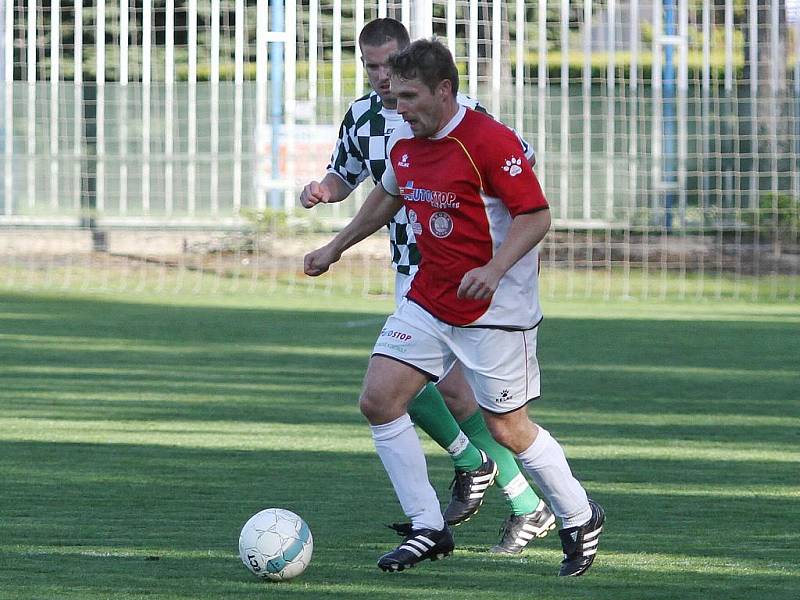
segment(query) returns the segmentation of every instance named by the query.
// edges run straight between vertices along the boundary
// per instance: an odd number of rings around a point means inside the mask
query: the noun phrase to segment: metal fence
[[[594,243],[574,240],[602,231],[609,256],[615,235],[630,247],[659,235],[698,236],[727,245],[718,253],[773,253],[770,271],[797,276],[798,204],[800,193],[800,11],[796,0],[583,0],[472,0],[420,1],[307,0],[291,3],[244,0],[128,0],[93,2],[0,0],[0,111],[3,115],[0,137],[0,226],[187,227],[241,229],[253,212],[294,210],[300,186],[324,172],[340,119],[350,101],[368,90],[355,38],[365,22],[379,16],[394,16],[408,25],[413,37],[436,35],[448,44],[460,68],[464,89],[533,143],[538,155],[537,171],[553,208],[556,228],[586,249]],[[339,222],[353,214],[362,195],[314,216],[320,222]]]

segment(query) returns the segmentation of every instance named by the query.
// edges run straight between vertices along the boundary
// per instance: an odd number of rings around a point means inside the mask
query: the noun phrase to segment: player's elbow
[[[545,232],[549,230],[552,224],[552,219],[551,212],[548,207],[538,212],[541,212],[542,226],[544,228]]]

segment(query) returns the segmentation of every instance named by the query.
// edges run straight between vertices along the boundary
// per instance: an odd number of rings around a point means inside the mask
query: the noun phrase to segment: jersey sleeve
[[[499,198],[505,204],[512,216],[529,213],[548,208],[548,204],[536,176],[521,150],[518,139],[511,130],[503,126],[496,128],[497,134],[492,136],[492,144],[486,146],[482,163],[482,177],[485,190],[489,195]]]
[[[495,118],[478,100],[466,95],[458,93],[457,98],[458,103],[466,107],[486,115],[496,120]],[[523,136],[513,128],[506,126],[515,134],[523,150],[526,159],[535,163],[535,153],[531,144],[527,142]]]
[[[386,160],[386,168],[381,179],[381,184],[388,193],[396,196],[400,195],[400,190],[397,182],[395,172],[390,160]]]
[[[396,196],[400,196],[401,192],[396,179],[392,157],[392,151],[397,143],[402,137],[401,131],[403,130],[403,126],[400,126],[391,134],[386,147],[386,167],[381,179],[381,184],[388,193]]]
[[[354,189],[370,175],[365,159],[362,155],[353,136],[355,125],[352,110],[348,110],[341,124],[338,137],[327,171],[340,177],[350,189]]]

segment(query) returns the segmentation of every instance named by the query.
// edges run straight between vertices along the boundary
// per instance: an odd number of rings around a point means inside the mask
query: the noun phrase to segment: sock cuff
[[[548,431],[538,425],[538,431],[537,436],[533,443],[525,450],[516,456],[522,461],[534,461],[545,452],[552,438]]]
[[[454,441],[446,448],[447,452],[452,456],[457,456],[463,453],[467,448],[470,444],[469,438],[465,435],[463,431],[459,431],[458,435]]]
[[[503,491],[509,500],[512,500],[530,489],[527,479],[520,472],[507,484],[503,487]]]
[[[372,436],[375,441],[385,441],[394,438],[401,434],[406,430],[413,427],[413,423],[409,415],[406,413],[400,417],[388,423],[379,425],[370,425]]]
[[[483,430],[486,426],[480,409],[478,409],[470,417],[458,423],[460,428],[468,437]]]

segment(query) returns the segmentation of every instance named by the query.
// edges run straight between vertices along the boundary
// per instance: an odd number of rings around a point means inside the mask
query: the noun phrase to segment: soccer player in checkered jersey
[[[379,559],[378,566],[385,571],[401,570],[425,560],[447,556],[454,548],[453,538],[441,512],[436,494],[429,482],[422,448],[406,409],[421,386],[448,373],[455,361],[460,361],[494,437],[514,453],[544,495],[563,526],[559,532],[564,553],[559,576],[582,576],[594,561],[605,518],[602,507],[591,499],[572,473],[559,442],[529,418],[526,405],[540,396],[540,379],[536,350],[538,326],[543,318],[538,298],[538,246],[551,225],[549,207],[534,173],[523,157],[517,138],[506,126],[457,104],[458,72],[448,49],[436,40],[419,40],[389,59],[392,91],[404,123],[395,129],[387,145],[388,164],[381,180],[352,221],[325,246],[305,256],[304,271],[313,277],[325,272],[346,249],[381,228],[403,204],[411,222],[419,224],[415,235],[423,258],[409,290],[378,336],[366,375],[359,407],[370,423],[375,444],[404,512],[411,521],[402,544]]]
[[[409,409],[412,420],[452,456],[456,470],[451,501],[445,511],[445,518],[450,525],[457,525],[469,519],[478,509],[496,471],[496,482],[503,490],[511,511],[501,530],[501,539],[490,551],[501,553],[520,553],[533,539],[546,535],[555,525],[555,518],[547,506],[531,488],[510,452],[491,437],[471,390],[457,365],[437,386],[431,383],[424,387]],[[389,90],[388,57],[409,45],[409,36],[403,24],[391,18],[373,20],[363,28],[359,40],[362,56],[373,91],[352,103],[344,118],[328,171],[321,182],[312,182],[305,187],[300,198],[302,205],[310,208],[321,202],[343,201],[368,176],[377,184],[386,169],[386,144],[392,131],[404,122],[395,109],[396,102]],[[396,297],[399,302],[407,289],[420,261],[414,231],[418,224],[409,222],[405,208],[401,208],[388,222],[393,267],[396,271]],[[459,94],[458,103],[486,113],[477,102]],[[533,151],[524,140],[520,140],[529,161],[533,163]]]

